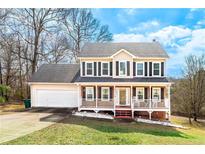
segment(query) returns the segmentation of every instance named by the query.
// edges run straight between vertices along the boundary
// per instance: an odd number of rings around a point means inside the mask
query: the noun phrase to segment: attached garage
[[[36,91],[36,102],[35,106],[42,107],[77,107],[78,103],[77,105],[78,100],[77,98],[78,94],[77,91],[71,90],[58,90],[40,89]]]
[[[34,107],[55,107],[62,108],[60,107],[71,108],[76,108],[78,107],[79,97],[78,85],[74,83],[74,80],[76,75],[79,71],[79,65],[77,64],[48,64],[46,65],[42,65],[39,69],[32,77],[29,83],[30,84],[31,94],[31,106]]]

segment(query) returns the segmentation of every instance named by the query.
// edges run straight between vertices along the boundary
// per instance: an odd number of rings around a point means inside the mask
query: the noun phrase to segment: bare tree
[[[112,35],[109,31],[108,26],[100,24],[100,21],[93,17],[93,15],[90,9],[71,9],[67,10],[64,10],[64,12],[68,12],[63,15],[65,16],[63,22],[62,20],[64,30],[70,39],[72,43],[71,51],[72,49],[74,59],[76,60],[77,56],[79,53],[83,44],[84,43],[90,41],[99,42],[103,42],[112,41]]]

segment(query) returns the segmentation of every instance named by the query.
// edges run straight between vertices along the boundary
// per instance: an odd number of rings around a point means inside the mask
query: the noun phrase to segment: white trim
[[[161,88],[156,88],[152,87],[152,96],[152,100],[161,100]],[[154,90],[159,90],[159,99],[155,99],[153,96],[154,96]]]
[[[137,58],[137,57],[126,50],[125,49],[121,49],[115,53],[111,56],[110,57],[112,58],[122,52],[124,52],[131,56],[131,57],[136,58]]]
[[[135,70],[136,68],[135,72],[136,71],[136,73],[135,73],[136,77],[144,77],[145,75],[145,68],[144,70],[145,63],[143,62],[136,62]],[[142,75],[138,75],[138,71],[137,71],[138,69],[137,64],[143,64],[143,74]]]
[[[85,87],[86,91],[85,93],[86,95],[86,101],[94,101],[94,87]],[[87,96],[87,90],[90,89],[92,90],[92,99],[88,99]]]
[[[144,101],[144,87],[136,87],[136,99],[142,101]],[[138,99],[138,91],[141,90],[142,90],[143,94],[143,98],[142,99]]]
[[[85,62],[85,76],[94,76],[94,62]],[[92,74],[90,75],[87,74],[87,64],[90,63],[92,64]]]
[[[161,62],[152,62],[152,76],[155,77],[161,77]],[[159,64],[159,75],[154,75],[154,64]]]
[[[101,87],[101,100],[104,101],[110,101],[110,87]],[[108,99],[104,99],[103,96],[103,90],[106,89],[108,90]]]
[[[119,62],[118,73],[119,71],[118,77],[128,77],[127,74],[127,61],[125,60],[121,60],[117,62]],[[125,75],[120,75],[120,63],[125,63]]]
[[[110,76],[110,62],[101,62],[101,75],[102,77],[106,77]],[[107,75],[103,75],[103,64],[108,64],[108,74]]]

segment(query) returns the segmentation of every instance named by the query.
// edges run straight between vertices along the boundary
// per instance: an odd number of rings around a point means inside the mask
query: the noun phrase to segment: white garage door
[[[65,90],[37,90],[37,99],[36,106],[41,107],[77,107],[78,105],[78,100],[77,95],[78,97],[77,91]]]

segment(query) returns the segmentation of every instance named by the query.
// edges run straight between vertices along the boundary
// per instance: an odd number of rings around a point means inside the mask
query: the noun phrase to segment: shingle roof
[[[138,57],[158,57],[167,58],[169,57],[165,50],[162,47],[158,42],[147,42],[145,43],[127,42],[125,43],[86,43],[83,47],[80,54],[77,56],[82,57],[107,57],[111,56],[117,52],[122,49],[124,49],[134,55]]]
[[[120,78],[104,77],[80,77],[80,76],[76,78],[75,81],[76,82],[169,82],[167,78],[165,77],[146,77],[130,78]]]
[[[34,73],[29,82],[41,82],[58,83],[73,83],[76,77],[79,73],[80,64],[45,64],[43,65],[42,65],[36,73]]]

